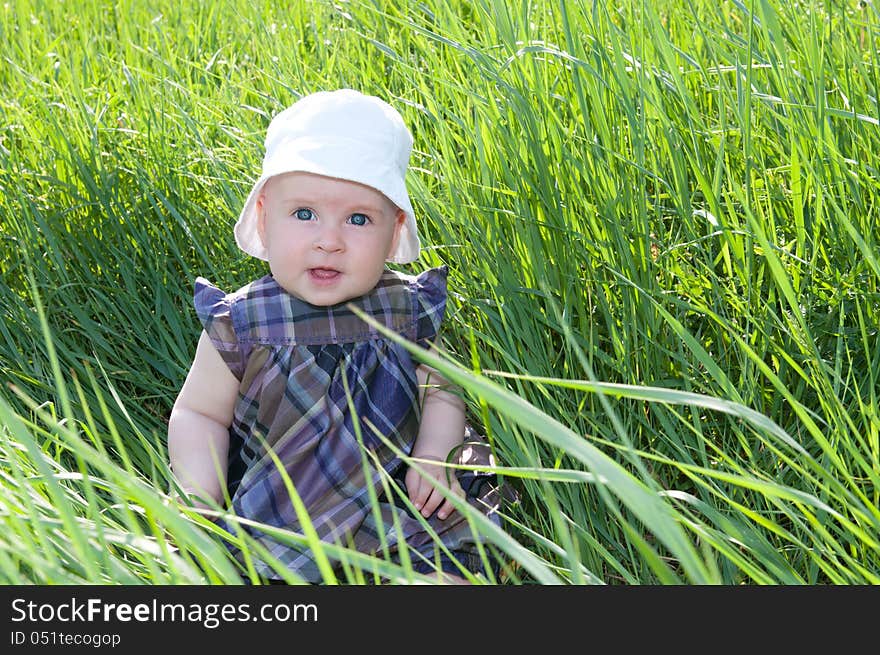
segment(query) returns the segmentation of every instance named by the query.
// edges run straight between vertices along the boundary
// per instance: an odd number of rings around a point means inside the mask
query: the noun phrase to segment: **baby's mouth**
[[[309,268],[309,274],[313,277],[320,280],[330,280],[335,278],[341,274],[338,270],[326,268]]]

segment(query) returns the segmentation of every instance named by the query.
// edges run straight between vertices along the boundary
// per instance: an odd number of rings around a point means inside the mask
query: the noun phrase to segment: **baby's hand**
[[[217,518],[212,515],[214,506],[209,504],[205,499],[194,491],[189,489],[184,489],[182,494],[172,490],[168,496],[170,502],[180,507],[191,509],[213,521]]]
[[[456,511],[452,503],[413,467],[410,467],[405,476],[405,481],[409,499],[425,518],[430,517],[435,510],[439,519],[444,520]],[[453,469],[446,467],[441,464],[434,464],[430,462],[418,462],[415,464],[425,471],[425,475],[438,481],[441,485],[446,486],[458,497],[464,498],[464,492],[459,483]],[[431,459],[440,462],[440,458],[423,455],[419,459]]]

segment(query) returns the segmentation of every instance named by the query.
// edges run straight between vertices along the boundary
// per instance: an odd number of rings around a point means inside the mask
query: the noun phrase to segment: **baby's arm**
[[[463,400],[454,392],[454,388],[435,370],[420,364],[416,370],[421,396],[422,414],[419,432],[411,453],[412,457],[437,460],[444,463],[452,448],[463,443],[465,424],[465,408]],[[454,510],[454,506],[412,467],[405,476],[409,498],[424,517],[428,517],[437,509],[439,519],[446,519]],[[433,478],[446,484],[459,495],[464,495],[453,469],[439,465],[424,463],[416,463]]]
[[[171,468],[187,495],[212,499],[218,503],[222,502],[227,466],[229,436],[227,432],[232,420],[239,384],[203,330],[200,338],[193,363],[171,411],[168,427],[168,446]],[[209,506],[196,500],[194,504],[199,507]]]

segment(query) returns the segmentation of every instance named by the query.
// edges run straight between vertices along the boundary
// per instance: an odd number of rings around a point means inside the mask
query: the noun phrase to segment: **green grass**
[[[231,229],[261,162],[263,136],[270,117],[304,93],[347,86],[384,96],[402,112],[416,139],[409,180],[425,252],[406,272],[448,263],[451,294],[443,353],[423,356],[464,388],[472,421],[490,438],[506,480],[518,488],[522,502],[508,510],[505,534],[473,516],[473,527],[508,555],[505,584],[874,584],[880,582],[880,304],[878,62],[880,15],[871,3],[668,2],[654,3],[381,1],[260,3],[83,2],[11,2],[0,7],[0,380],[0,583],[236,583],[246,574],[227,556],[222,539],[242,539],[246,553],[262,555],[243,533],[226,538],[208,519],[170,503],[165,430],[168,413],[191,360],[200,328],[190,300],[196,274],[231,290],[264,273],[263,264],[236,250]],[[328,544],[322,554],[346,566],[327,583],[413,578],[411,568]],[[278,537],[309,544],[308,531]]]

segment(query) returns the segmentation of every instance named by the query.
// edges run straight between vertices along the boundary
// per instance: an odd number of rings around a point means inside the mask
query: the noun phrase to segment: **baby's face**
[[[273,177],[264,185],[261,196],[257,199],[258,232],[267,252],[270,269],[276,281],[290,294],[314,305],[325,306],[337,304],[368,293],[377,283],[384,269],[386,260],[396,248],[405,214],[378,190],[357,183],[313,174],[296,172]]]

